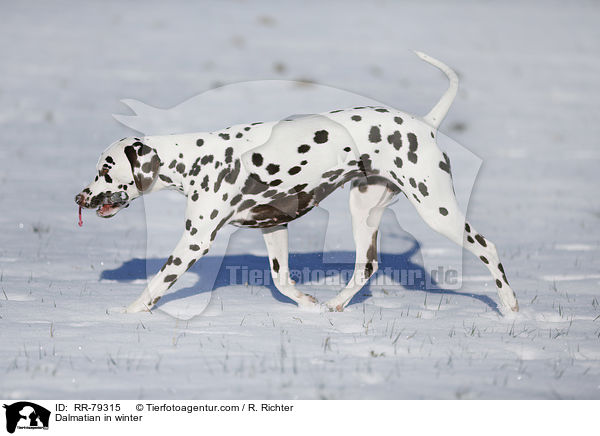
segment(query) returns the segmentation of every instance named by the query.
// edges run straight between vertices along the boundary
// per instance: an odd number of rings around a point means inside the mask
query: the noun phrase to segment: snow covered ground
[[[596,2],[337,2],[154,2],[47,2],[4,2],[0,7],[0,177],[0,391],[5,398],[330,398],[600,398],[600,256],[599,149],[600,5]],[[178,239],[185,199],[175,194],[157,194],[106,221],[86,213],[83,228],[77,228],[74,195],[91,180],[98,156],[112,141],[134,133],[111,117],[112,113],[131,114],[118,100],[129,97],[166,109],[217,86],[269,79],[309,81],[354,93],[415,114],[426,114],[447,86],[440,73],[412,55],[411,47],[439,58],[459,71],[462,89],[441,129],[483,161],[468,206],[468,219],[496,244],[522,309],[518,315],[502,317],[497,311],[495,289],[482,264],[467,253],[464,257],[462,290],[427,290],[418,284],[376,283],[364,289],[343,314],[300,311],[272,288],[243,276],[243,270],[268,270],[267,254],[258,231],[230,229],[217,240],[215,249],[183,278],[152,314],[123,315],[115,309],[134,300],[144,288],[146,272],[155,273]],[[347,270],[353,251],[346,206],[346,188],[290,227],[291,268]],[[198,114],[198,125],[216,128],[244,121],[260,121],[263,114],[329,110],[347,106],[347,93],[317,94],[309,83],[286,94],[276,85],[266,86],[258,101],[250,94],[224,92]],[[415,212],[400,205],[383,219],[381,268],[422,270],[423,254],[452,261],[445,240],[430,233],[405,232],[418,222]],[[301,285],[323,301],[341,286],[309,276]]]

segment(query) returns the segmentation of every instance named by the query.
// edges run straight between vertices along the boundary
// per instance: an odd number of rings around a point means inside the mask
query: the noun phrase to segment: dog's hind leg
[[[506,276],[502,263],[500,261],[495,245],[476,231],[469,223],[465,221],[464,247],[466,248],[481,260],[486,266],[495,280],[496,285],[499,297],[502,303],[511,310],[516,312],[520,309],[514,292],[509,285]]]
[[[515,294],[508,284],[503,266],[500,262],[495,245],[480,234],[468,223],[460,210],[452,188],[452,183],[448,175],[446,181],[438,179],[430,181],[430,193],[419,200],[416,195],[408,195],[408,198],[415,207],[422,218],[432,229],[445,236],[460,246],[464,247],[480,259],[486,266],[495,280],[499,297],[504,306],[516,312],[519,308]]]
[[[355,294],[365,285],[368,280],[378,269],[377,254],[377,242],[378,230],[382,215],[386,207],[391,201],[395,194],[385,183],[368,184],[365,180],[357,180],[352,183],[349,201],[356,252],[355,267],[353,275],[346,287],[335,297],[328,301],[326,305],[331,311],[342,311],[347,305]]]
[[[268,253],[269,259],[271,266],[271,272],[274,284],[281,293],[297,303],[299,307],[312,307],[316,305],[317,301],[313,296],[303,293],[294,286],[295,283],[291,280],[289,272],[288,259],[289,254],[288,249],[288,236],[287,225],[264,228],[262,231]]]

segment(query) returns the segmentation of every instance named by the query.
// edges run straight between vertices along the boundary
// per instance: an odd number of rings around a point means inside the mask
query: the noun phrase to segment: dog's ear
[[[160,166],[160,159],[154,149],[138,141],[124,148],[124,152],[130,163],[134,181],[137,188],[140,192],[145,192],[151,187],[157,178]]]

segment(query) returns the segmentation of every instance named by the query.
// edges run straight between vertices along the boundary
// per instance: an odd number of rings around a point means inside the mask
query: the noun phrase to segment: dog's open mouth
[[[96,214],[100,217],[106,218],[111,217],[116,214],[119,210],[128,205],[128,197],[127,193],[123,191],[118,191],[109,196],[106,196],[96,211]]]

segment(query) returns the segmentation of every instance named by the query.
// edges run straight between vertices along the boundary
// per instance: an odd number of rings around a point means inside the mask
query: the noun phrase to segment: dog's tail
[[[456,96],[458,88],[458,78],[455,72],[449,67],[440,61],[416,50],[415,54],[420,58],[436,67],[446,74],[450,83],[449,87],[439,101],[433,108],[423,119],[437,129],[446,115]]]

